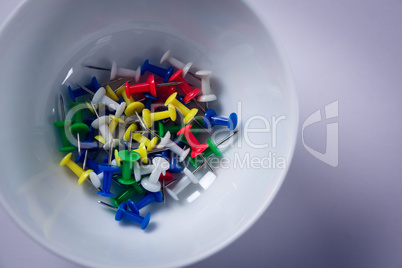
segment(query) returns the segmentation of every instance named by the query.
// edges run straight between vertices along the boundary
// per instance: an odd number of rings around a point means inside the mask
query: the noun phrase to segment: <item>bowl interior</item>
[[[297,102],[289,74],[271,35],[244,3],[233,1],[62,1],[39,0],[25,2],[4,27],[0,35],[0,51],[2,91],[1,110],[5,116],[1,135],[3,143],[0,200],[16,221],[32,236],[44,245],[59,254],[84,265],[100,267],[174,267],[191,263],[212,254],[232,241],[246,230],[268,206],[282,182],[293,153],[297,124]],[[63,154],[57,151],[60,144],[59,133],[53,128],[53,122],[60,120],[58,97],[61,93],[68,104],[67,85],[86,84],[94,74],[101,83],[108,81],[109,73],[85,68],[83,63],[109,67],[114,60],[122,67],[134,69],[147,58],[158,66],[162,55],[168,49],[180,60],[194,63],[192,71],[206,69],[212,70],[211,87],[219,99],[211,105],[220,114],[228,116],[232,111],[239,115],[239,135],[222,149],[225,161],[217,170],[218,179],[189,187],[180,196],[180,202],[167,197],[166,204],[155,204],[143,209],[142,215],[152,211],[151,223],[145,231],[126,222],[114,222],[114,212],[100,206],[95,200],[109,201],[96,194],[96,190],[88,183],[78,187],[76,176],[67,168],[58,166]],[[213,138],[218,141],[229,132],[220,128]],[[196,176],[205,174],[205,169]]]

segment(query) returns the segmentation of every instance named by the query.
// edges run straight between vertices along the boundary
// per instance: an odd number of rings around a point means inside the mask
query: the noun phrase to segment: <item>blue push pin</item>
[[[228,127],[230,131],[232,131],[236,128],[238,120],[237,115],[236,113],[231,113],[228,118],[220,116],[217,116],[215,111],[212,109],[208,109],[205,114],[204,119],[204,126],[208,129],[214,126],[215,125],[223,125]]]
[[[90,169],[97,174],[101,173],[100,166],[97,162],[93,160],[88,157],[86,160],[86,166]],[[83,150],[81,154],[76,158],[75,162],[78,163],[83,163],[85,158],[85,150]]]
[[[148,59],[146,59],[141,68],[141,75],[142,75],[146,72],[144,71],[148,71],[163,78],[164,79],[164,83],[167,83],[169,79],[173,72],[174,67],[172,65],[170,68],[166,69],[159,67],[155,65],[150,64]]]
[[[144,105],[146,109],[147,109],[151,111],[152,111],[151,107],[154,102],[154,101],[158,99],[158,97],[156,97],[151,94],[147,93],[143,93],[143,94],[146,98]]]
[[[140,210],[142,208],[148,205],[153,202],[157,202],[159,203],[163,202],[163,194],[160,192],[151,192],[147,194],[144,197],[136,203],[134,209]],[[128,203],[131,209],[130,203],[134,204],[135,203],[130,200],[129,199]]]
[[[79,88],[73,90],[71,87],[72,86],[68,86],[68,91],[70,96],[74,103],[77,100],[74,100],[78,97],[84,95],[89,93],[83,89],[79,87]],[[91,82],[91,83],[85,86],[87,88],[93,92],[94,94],[100,87],[100,85],[97,80],[96,77],[92,77]]]
[[[131,211],[127,210],[127,205],[124,201],[122,204],[121,203],[117,209],[111,205],[108,204],[101,201],[97,201],[98,203],[116,211],[115,218],[116,221],[120,221],[123,219],[127,219],[127,220],[135,222],[141,225],[141,229],[145,229],[148,225],[150,220],[151,215],[149,212],[145,217],[141,217],[138,213],[139,212]]]
[[[102,190],[97,192],[97,194],[107,197],[114,197],[114,194],[110,192],[111,183],[112,179],[113,173],[119,170],[119,167],[117,166],[113,166],[111,165],[111,161],[112,151],[109,155],[109,159],[108,164],[103,164],[99,167],[101,172],[103,172],[103,179],[102,186]]]

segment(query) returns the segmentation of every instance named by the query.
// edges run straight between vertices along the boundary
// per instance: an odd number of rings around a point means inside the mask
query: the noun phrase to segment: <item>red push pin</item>
[[[152,96],[157,97],[156,91],[156,87],[161,88],[166,87],[175,86],[179,84],[182,84],[182,82],[178,82],[164,83],[156,84],[155,82],[154,75],[152,74],[150,75],[149,75],[146,81],[147,82],[130,85],[128,84],[128,80],[125,84],[125,89],[127,97],[130,97],[130,94],[135,94],[139,93],[150,92]]]
[[[193,89],[191,87],[184,79],[182,76],[182,74],[183,70],[181,69],[175,73],[170,77],[169,82],[175,81],[176,82],[181,82],[181,84],[179,84],[179,86],[185,95],[184,101],[186,104],[191,100],[197,95],[199,94],[201,90],[197,88]]]
[[[154,76],[153,74],[149,75],[146,81],[147,82],[130,85],[129,85],[127,81],[125,84],[125,88],[127,97],[128,97],[132,94],[142,93],[145,92],[150,92],[154,97],[158,96],[156,94],[156,90]]]
[[[190,130],[192,126],[193,125],[189,124],[177,132],[177,135],[185,134],[184,135],[187,141],[192,149],[191,156],[193,158],[197,156],[202,153],[202,152],[208,148],[208,145],[206,144],[200,144],[199,142],[191,131],[192,130]]]

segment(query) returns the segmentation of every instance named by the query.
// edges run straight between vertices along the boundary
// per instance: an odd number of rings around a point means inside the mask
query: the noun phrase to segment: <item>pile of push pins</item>
[[[141,217],[140,210],[152,202],[165,203],[165,191],[175,200],[179,200],[179,194],[190,184],[198,184],[201,179],[214,180],[216,176],[208,161],[215,156],[222,155],[219,147],[237,133],[237,116],[234,112],[227,117],[217,115],[215,111],[208,108],[208,102],[216,101],[217,97],[211,92],[210,81],[211,71],[203,70],[191,73],[192,62],[186,64],[171,56],[168,50],[162,57],[160,63],[166,62],[173,66],[166,69],[152,64],[147,60],[135,70],[120,68],[113,62],[111,69],[86,65],[85,67],[110,72],[110,81],[101,86],[95,77],[85,86],[77,83],[77,89],[67,88],[72,101],[67,115],[71,115],[71,120],[67,120],[62,96],[60,96],[61,120],[53,124],[60,129],[63,147],[59,151],[69,153],[60,161],[60,167],[65,165],[77,175],[79,186],[88,180],[97,190],[97,194],[110,198],[110,204],[101,201],[97,202],[116,211],[115,220],[119,221],[124,218],[140,224],[142,229],[146,228],[150,220],[150,212]],[[216,144],[211,138],[214,126],[227,127],[231,134]],[[193,80],[200,84],[201,89],[197,88],[186,81],[186,75],[191,75]],[[199,179],[195,175],[204,165],[210,169]],[[120,188],[120,192],[116,194],[111,192],[111,188],[114,184]],[[121,82],[113,91],[112,86],[125,78],[130,80]],[[79,155],[72,161],[73,153]],[[205,143],[200,142],[200,138],[205,138]],[[107,157],[98,157],[103,153]],[[195,135],[201,133],[201,137]]]

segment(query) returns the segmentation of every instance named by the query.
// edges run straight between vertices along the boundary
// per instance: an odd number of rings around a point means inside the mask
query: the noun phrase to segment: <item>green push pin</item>
[[[140,154],[134,151],[122,150],[123,151],[119,151],[118,155],[122,160],[122,173],[121,177],[118,178],[118,182],[124,185],[130,185],[135,183],[137,181],[131,176],[133,169],[134,165],[134,161],[135,162],[141,158]]]
[[[142,195],[146,194],[145,193],[145,192],[137,182],[134,182],[134,183],[130,185],[125,189],[116,197],[115,198],[111,197],[110,200],[112,204],[116,207],[117,207],[122,203],[127,201],[132,198],[135,194]]]
[[[67,137],[65,129],[66,127],[71,125],[73,121],[69,120],[66,121],[65,118],[64,105],[62,96],[60,94],[60,99],[59,97],[60,102],[61,118],[63,120],[54,123],[54,125],[55,127],[60,129],[61,136],[62,140],[63,147],[58,150],[61,152],[70,152],[76,149],[75,148],[75,147],[71,145],[71,144]]]
[[[165,126],[162,122],[158,121],[158,126],[156,130],[156,132],[160,137],[164,137],[168,131],[169,132],[170,132],[172,136],[176,136],[177,132],[185,126],[182,124],[177,125]],[[198,123],[203,124],[203,118],[197,118],[195,119]],[[202,129],[197,125],[193,125],[192,129]]]
[[[134,162],[138,161],[141,157],[141,155],[137,152],[131,150],[132,146],[132,131],[130,131],[130,135],[129,139],[128,150],[124,150],[120,151],[119,152],[118,154],[122,161],[122,173],[121,177],[118,178],[118,182],[124,185],[131,185],[137,182],[136,181],[131,175],[133,171],[134,166]]]
[[[84,135],[89,132],[89,126],[83,123],[82,110],[83,109],[78,109],[74,114],[74,122],[70,127],[69,129],[72,134],[77,136],[78,144],[79,154],[81,153],[80,146],[80,135]],[[77,106],[83,104],[79,102],[72,102],[74,103],[70,104],[70,109],[72,109]]]
[[[224,143],[229,139],[239,132],[237,130],[233,132],[230,135],[219,142],[215,144],[210,137],[207,142],[207,143],[209,147],[202,153],[202,158],[201,155],[197,156],[194,158],[190,158],[189,162],[190,162],[192,166],[196,168],[200,165],[197,164],[200,163],[204,162],[203,156],[205,158],[206,158],[214,154],[216,156],[220,156],[221,154],[221,152],[218,147]]]

